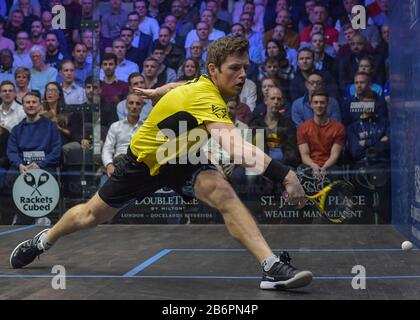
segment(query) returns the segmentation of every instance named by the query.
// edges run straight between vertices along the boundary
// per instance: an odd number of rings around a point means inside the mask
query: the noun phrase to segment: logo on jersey
[[[227,107],[217,106],[213,104],[212,107],[212,112],[217,118],[222,119],[227,117]]]

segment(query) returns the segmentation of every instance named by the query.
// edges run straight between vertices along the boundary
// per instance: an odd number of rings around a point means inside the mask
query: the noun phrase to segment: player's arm
[[[172,82],[164,85],[155,89],[145,89],[137,87],[138,88],[133,88],[134,93],[135,93],[139,95],[144,99],[148,99],[152,100],[152,103],[155,104],[167,93],[173,89],[185,83],[185,81],[181,81],[183,82]]]
[[[239,130],[232,123],[212,122],[206,122],[205,124],[212,137],[229,153],[234,162],[239,164],[268,178],[275,182],[279,182],[283,184],[289,196],[288,200],[292,204],[298,204],[301,208],[305,203],[305,193],[295,173],[289,167],[284,165],[280,162],[272,159],[260,149],[252,144],[244,140]]]

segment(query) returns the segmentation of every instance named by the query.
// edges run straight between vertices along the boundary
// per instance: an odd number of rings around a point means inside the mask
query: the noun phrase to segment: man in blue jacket
[[[42,107],[40,94],[36,92],[28,92],[23,98],[23,109],[26,114],[26,118],[13,128],[9,137],[7,150],[7,154],[12,167],[18,169],[20,173],[25,173],[27,170],[40,168],[45,169],[56,167],[59,163],[61,155],[61,141],[59,132],[56,124],[50,120],[39,115]]]
[[[318,89],[325,88],[325,83],[324,78],[321,72],[317,71],[312,71],[305,82],[305,86],[307,90],[305,94],[301,97],[295,100],[292,105],[291,112],[292,119],[295,124],[297,128],[304,122],[313,118],[314,114],[313,110],[310,105],[309,97]],[[336,99],[330,96],[328,100],[328,104],[327,111],[329,118],[341,123],[341,114],[339,105]]]

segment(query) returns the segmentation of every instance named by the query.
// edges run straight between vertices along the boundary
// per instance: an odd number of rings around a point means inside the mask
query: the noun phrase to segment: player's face
[[[323,116],[326,114],[328,102],[327,98],[323,96],[313,96],[311,102],[311,106],[314,112],[314,114],[318,116],[319,117]]]
[[[209,65],[210,74],[216,85],[224,98],[232,98],[240,94],[244,85],[246,77],[246,69],[249,64],[249,60],[248,53],[235,53],[228,56],[225,62],[221,65],[220,70],[212,64]]]

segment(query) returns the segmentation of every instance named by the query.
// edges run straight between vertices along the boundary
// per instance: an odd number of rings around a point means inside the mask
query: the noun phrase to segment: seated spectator
[[[144,76],[146,88],[149,89],[154,89],[163,85],[164,85],[164,83],[160,83],[158,78],[158,74],[159,62],[154,58],[152,57],[148,57],[144,62],[143,71],[142,75]]]
[[[258,1],[252,2],[254,1],[246,0],[248,1],[244,1],[243,6],[242,13],[248,13],[253,17],[252,30],[256,32],[264,32],[263,18],[265,9],[264,4],[265,1]],[[257,6],[259,10],[257,13]]]
[[[37,20],[40,16],[40,12],[34,12],[30,2],[29,0],[19,0],[17,1],[18,7],[18,9],[22,11],[24,15],[24,26],[26,30],[30,29],[33,21]]]
[[[118,103],[125,98],[128,92],[128,87],[127,83],[122,81],[118,80],[115,73],[117,65],[117,56],[112,53],[105,53],[102,58],[101,68],[103,71],[104,77],[100,84],[101,98],[101,106],[100,110],[101,114],[101,125],[105,127],[109,127],[112,123],[118,120],[116,109]]]
[[[375,73],[374,66],[373,57],[369,56],[364,56],[359,60],[358,65],[358,72],[360,72],[367,73],[370,77],[371,81],[376,78],[375,77]],[[376,93],[377,95],[382,96],[383,90],[382,86],[375,82],[376,83],[371,83],[370,89]],[[346,97],[352,97],[356,95],[356,91],[355,86],[356,85],[352,84],[350,85],[349,85],[346,91]]]
[[[43,37],[43,30],[42,21],[37,16],[36,19],[32,21],[31,25],[30,26],[30,40],[29,47],[27,48],[31,49],[34,46],[40,46],[44,48],[45,51],[46,49],[46,42],[44,38]]]
[[[268,1],[266,7],[266,9],[264,13],[264,30],[270,30],[275,27],[276,23],[275,21],[277,15],[280,10],[289,10],[289,7],[288,0],[277,0],[275,1]]]
[[[313,9],[313,18],[312,25],[305,27],[301,33],[300,42],[310,42],[310,35],[312,27],[314,23],[322,23],[325,27],[325,38],[326,44],[333,46],[338,40],[338,31],[334,28],[326,24],[329,17],[328,9],[321,3],[317,3]]]
[[[28,69],[32,68],[32,62],[30,57],[28,48],[29,40],[29,34],[25,31],[19,31],[16,37],[16,49],[13,54],[13,68],[24,67],[28,68]]]
[[[51,67],[53,67],[58,70],[60,69],[60,65],[62,61],[69,58],[66,53],[64,55],[59,49],[60,45],[56,33],[52,31],[51,31],[46,34],[45,38],[46,42],[46,54],[45,63],[49,65]]]
[[[225,20],[220,18],[219,16],[222,10],[220,3],[220,1],[216,0],[207,0],[206,3],[206,10],[208,10],[212,11],[215,16],[215,18],[214,27],[219,30],[220,30],[226,34],[230,33],[230,25],[229,20]],[[226,18],[229,19],[229,15],[227,15]],[[225,11],[225,13],[227,13],[228,14],[229,13]]]
[[[193,42],[197,41],[199,42],[202,49],[202,58],[205,62],[206,58],[207,49],[212,40],[210,40],[209,35],[210,35],[209,31],[209,27],[206,22],[201,21],[196,24],[196,29],[194,29],[188,34],[187,39],[185,43],[186,57],[190,57],[191,55],[190,49],[189,49]],[[194,36],[189,36],[193,33],[192,32],[196,35]],[[189,40],[193,39],[193,41]]]
[[[138,72],[131,74],[128,80],[129,90],[129,94],[133,93],[135,88],[146,88],[145,84],[145,80],[143,76]],[[153,107],[152,103],[150,99],[143,99],[143,106],[140,115],[140,120],[145,121],[151,111]],[[117,111],[119,121],[126,119],[128,114],[127,103],[126,99],[120,102],[119,102],[117,106]]]
[[[61,141],[63,145],[64,145],[72,141],[72,137],[71,133],[69,129],[69,114],[63,111],[65,104],[63,91],[60,85],[56,82],[51,82],[46,85],[43,101],[42,111],[41,109],[40,115],[56,123],[61,137]]]
[[[306,121],[313,119],[314,115],[313,109],[311,105],[310,97],[318,90],[325,90],[325,84],[323,79],[323,75],[318,71],[314,71],[310,73],[305,83],[306,89],[306,93],[301,97],[293,101],[291,113],[293,122],[295,123],[296,127],[299,127]],[[328,103],[326,112],[328,117],[338,122],[341,122],[341,117],[340,108],[339,104],[336,99],[332,97],[328,97]]]
[[[185,37],[181,42],[177,36],[176,32],[176,28],[178,23],[177,18],[171,14],[168,14],[164,19],[164,23],[161,25],[169,28],[171,32],[170,35],[170,41],[171,43],[176,45],[179,47],[183,48],[185,43]]]
[[[177,71],[182,61],[185,59],[185,52],[184,48],[178,46],[170,42],[171,36],[171,32],[170,28],[166,26],[162,26],[159,31],[159,37],[156,41],[160,43],[165,49],[165,56],[166,54],[165,64],[169,67]]]
[[[124,28],[127,22],[127,13],[122,8],[122,0],[110,0],[111,6],[111,10],[110,14],[102,17],[101,24],[101,31],[104,38],[110,39],[114,39],[119,36],[121,28]]]
[[[189,81],[197,78],[201,75],[198,62],[194,59],[191,58],[187,58],[181,66],[180,68],[181,70],[180,77],[179,75],[178,81]]]
[[[249,106],[244,103],[240,102],[238,95],[235,99],[229,100],[227,104],[229,108],[229,113],[231,118],[235,124],[238,128],[243,128],[248,127],[249,123],[250,122],[252,113],[249,107]]]
[[[83,43],[76,43],[73,49],[72,54],[74,64],[75,68],[75,80],[76,84],[82,87],[84,86],[84,83],[88,76],[92,75],[93,70],[92,64],[87,62],[87,46]],[[58,78],[57,81],[61,81]]]
[[[128,111],[127,118],[116,122],[111,125],[106,137],[106,139],[102,151],[102,160],[103,164],[106,168],[106,172],[109,178],[114,171],[116,163],[119,161],[119,157],[126,154],[128,147],[133,136],[143,123],[140,119],[140,115],[143,105],[143,99],[138,95],[132,93],[127,96],[127,109]]]
[[[22,121],[26,116],[21,105],[15,101],[16,92],[15,85],[10,81],[6,80],[0,83],[0,96],[2,100],[0,107],[0,126],[11,132],[12,128]]]
[[[11,14],[9,16],[9,20],[8,22],[3,36],[15,41],[16,39],[17,34],[21,31],[25,31],[29,33],[30,30],[24,28],[24,16],[22,11],[18,9],[14,10],[10,10]]]
[[[173,0],[171,7],[171,15],[175,17],[177,21],[176,28],[175,27],[176,33],[176,40],[178,45],[185,47],[185,41],[188,33],[193,29],[195,24],[198,21],[190,21],[187,17],[182,4],[182,0]],[[165,21],[166,23],[166,18]]]
[[[43,96],[45,87],[47,83],[56,81],[58,73],[56,69],[50,66],[45,63],[45,49],[41,46],[36,45],[31,48],[30,52],[30,56],[32,61],[33,67],[31,70],[31,78],[29,86],[32,90],[36,90],[42,94]]]
[[[270,88],[264,102],[267,106],[267,111],[263,116],[256,118],[250,123],[250,127],[255,128],[263,128],[265,136],[263,140],[265,144],[265,151],[271,158],[282,162],[287,165],[295,167],[299,165],[300,161],[299,154],[296,142],[296,129],[292,121],[280,111],[283,105],[284,99],[282,91],[278,88]]]
[[[310,47],[314,52],[319,51],[320,53],[324,53],[328,55],[329,57],[334,58],[335,58],[337,54],[336,51],[335,47],[330,45],[326,44],[325,39],[325,28],[323,24],[319,23],[314,23],[310,35],[310,42],[302,42],[300,46],[300,48],[306,47]]]
[[[315,54],[314,64],[316,70],[326,71],[331,74],[334,74],[335,58],[335,50],[331,46],[332,51],[330,55],[328,52],[325,43],[324,39],[324,35],[321,33],[314,33],[311,38],[311,47]]]
[[[9,163],[7,155],[7,146],[9,135],[9,131],[5,128],[0,125],[0,194],[1,194],[3,186],[3,182],[6,175],[9,167]]]
[[[298,49],[300,43],[299,38],[299,34],[294,31],[293,30],[291,16],[289,11],[286,7],[285,9],[278,10],[276,18],[276,26],[271,30],[266,31],[264,37],[265,44],[269,39],[274,38],[278,40],[277,36],[274,36],[275,30],[280,24],[283,28],[282,33],[283,33],[282,37],[282,41],[288,48]],[[277,30],[277,34],[278,32],[281,30]]]
[[[366,38],[359,34],[357,34],[350,40],[350,53],[344,56],[337,60],[338,64],[338,78],[340,90],[344,93],[348,85],[351,84],[358,69],[358,61],[364,56],[369,55]],[[375,61],[374,69],[378,78],[382,80],[378,83],[383,83],[382,78],[383,80],[384,68],[379,65],[382,61]]]
[[[311,97],[311,104],[314,114],[313,119],[308,120],[301,125],[297,131],[297,141],[301,157],[303,164],[311,168],[314,178],[320,179],[324,171],[336,165],[340,157],[345,141],[345,129],[342,124],[330,118],[327,113],[328,99],[328,94],[324,91],[315,91]]]
[[[128,14],[128,21],[127,25],[133,32],[132,47],[137,48],[140,52],[138,59],[139,63],[143,63],[145,58],[149,55],[153,41],[153,37],[145,33],[141,32],[139,28],[140,24],[140,17],[137,11],[133,11]]]
[[[135,0],[133,3],[134,10],[139,14],[139,31],[140,31],[152,37],[154,41],[158,39],[159,29],[159,24],[156,19],[153,18],[147,15],[148,5],[148,1],[146,0]]]
[[[297,50],[288,46],[285,42],[286,28],[286,27],[282,25],[278,25],[273,29],[272,38],[270,38],[277,41],[280,43],[282,43],[283,47],[286,52],[286,56],[290,63],[293,67],[294,70],[296,70],[297,64]]]
[[[60,70],[61,76],[63,80],[62,84],[61,84],[64,96],[64,100],[66,104],[73,105],[82,104],[86,102],[86,98],[83,87],[78,86],[75,82],[75,68],[73,62],[69,60],[66,60],[62,62]]]
[[[29,85],[31,77],[31,74],[29,69],[25,67],[18,67],[15,72],[15,82],[17,90],[16,96],[15,99],[19,104],[22,104],[22,99],[24,95],[28,92],[30,92]]]
[[[369,16],[374,22],[376,26],[380,27],[388,22],[388,16],[387,18],[388,10],[388,1],[386,0],[374,0],[372,1],[368,1],[367,10]]]
[[[52,21],[53,17],[52,13],[48,11],[44,11],[41,16],[42,23],[44,31],[44,36],[50,32],[52,32],[56,35],[59,47],[59,51],[68,58],[68,49],[67,40],[63,30],[59,29],[54,29],[52,25]]]
[[[8,142],[7,153],[9,159],[12,167],[19,170],[20,173],[24,173],[31,169],[42,168],[40,169],[54,168],[59,164],[61,153],[61,141],[59,132],[54,122],[40,115],[42,109],[41,98],[37,92],[28,92],[23,99],[23,109],[26,114],[26,118],[12,129]]]
[[[244,37],[248,39],[249,43],[249,59],[253,62],[257,64],[263,63],[264,59],[263,54],[263,34],[260,32],[256,32],[252,30],[252,26],[253,18],[249,13],[242,13],[240,17],[239,23],[243,26],[245,30]]]
[[[73,26],[72,39],[74,43],[77,43],[83,41],[80,37],[81,33],[81,25],[83,20],[83,22],[90,21],[99,21],[100,19],[99,11],[95,4],[93,0],[83,0],[81,1],[82,9],[82,13],[80,16],[76,16],[75,19]]]
[[[165,65],[166,54],[165,53],[165,48],[158,42],[156,42],[154,47],[152,51],[151,57],[155,58],[159,64],[157,74],[158,72],[158,82],[161,83],[165,84],[176,81],[177,77],[176,72],[175,70]]]
[[[132,46],[132,42],[134,33],[133,33],[132,29],[128,28],[123,28],[120,32],[120,39],[125,42],[126,54],[125,56],[128,61],[131,61],[138,65],[139,70],[141,70],[144,59],[146,58],[139,49]]]
[[[139,66],[134,62],[126,59],[126,44],[121,38],[113,40],[112,52],[117,58],[117,66],[115,71],[116,79],[127,83],[130,74],[134,72],[139,72]],[[105,71],[101,70],[100,79],[103,80],[104,78],[104,72]]]
[[[354,78],[355,91],[355,95],[345,100],[343,105],[342,112],[343,124],[348,125],[360,119],[360,114],[362,113],[361,104],[360,105],[361,100],[366,93],[371,90],[371,81],[370,77],[367,73],[361,72],[357,72]],[[388,118],[388,113],[386,101],[382,96],[378,96],[375,103],[375,113],[381,118]]]
[[[214,28],[215,16],[213,12],[209,10],[204,10],[201,15],[200,23],[201,22],[207,23],[206,24],[208,28],[208,41],[211,42],[220,38],[221,37],[226,36],[224,32]],[[198,31],[198,25],[199,23],[196,24],[196,29],[191,30],[187,35],[185,42],[185,48],[188,49],[194,41],[199,40],[204,40],[199,36]],[[187,55],[188,57],[188,52]]]
[[[268,92],[268,90],[275,87],[280,88],[278,81],[276,79],[268,77],[265,77],[260,80],[261,85],[259,89],[259,95],[258,100],[257,98],[258,103],[252,114],[252,119],[256,117],[260,117],[264,115],[265,114],[267,110],[267,105],[266,107],[264,100],[265,102]],[[286,98],[284,98],[283,101],[283,106],[279,109],[280,111],[288,116],[290,116],[290,106],[289,106]]]
[[[0,82],[7,80],[13,82],[15,81],[14,77],[13,58],[13,54],[11,50],[7,48],[3,48],[5,49],[0,50],[0,67],[1,65],[0,74]]]
[[[351,159],[357,163],[366,164],[376,163],[379,161],[389,161],[390,142],[389,139],[389,123],[387,118],[379,118],[376,113],[366,108],[360,115],[359,121],[355,121],[347,127],[347,148],[351,156]],[[373,110],[375,109],[375,104],[378,97],[377,94],[372,91],[367,91],[364,95],[360,102],[373,103]]]
[[[245,79],[245,82],[240,95],[239,97],[241,102],[246,104],[247,105],[248,105],[252,112],[255,109],[256,105],[257,95],[257,91],[255,83],[251,80],[249,79]]]
[[[303,31],[305,27],[309,26],[315,21],[311,20],[313,19],[313,10],[317,1],[315,0],[305,0],[304,7],[304,12],[301,12],[299,19],[298,28],[300,34]]]
[[[291,81],[289,90],[290,92],[290,97],[291,101],[293,101],[305,95],[306,89],[305,83],[307,79],[309,74],[315,71],[315,67],[314,63],[315,55],[311,49],[307,48],[303,48],[299,50],[298,57],[298,67],[296,71],[294,79]],[[337,86],[334,79],[330,73],[326,71],[320,71],[323,76],[324,81],[329,95],[337,99],[338,93]]]
[[[148,12],[148,16],[149,16],[157,20],[158,24],[160,25],[162,24],[165,17],[169,10],[168,6],[160,0],[151,0],[150,2],[149,0]]]
[[[0,50],[6,48],[10,49],[12,52],[15,50],[15,46],[14,41],[4,36],[4,34],[6,22],[3,18],[3,17],[0,16]]]
[[[199,65],[200,74],[206,74],[207,72],[206,66],[205,62],[203,58],[203,48],[200,41],[194,41],[189,49],[190,53],[190,58],[191,58],[197,61]],[[177,73],[179,77],[181,72],[180,68],[179,68]]]

